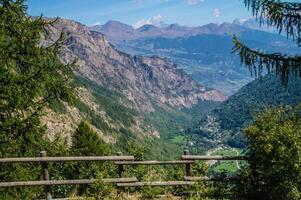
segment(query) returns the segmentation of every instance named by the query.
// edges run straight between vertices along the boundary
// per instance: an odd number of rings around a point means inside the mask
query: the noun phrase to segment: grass
[[[213,168],[213,172],[216,173],[233,173],[237,172],[238,169],[235,162],[231,161],[233,162],[227,161],[220,161],[216,163]]]
[[[232,174],[237,172],[238,170],[237,166],[236,161],[219,161],[213,165],[211,171],[212,172],[215,174],[228,173]],[[239,149],[219,149],[211,154],[211,155],[228,156],[236,156],[241,155],[243,154],[243,150]]]
[[[183,135],[175,135],[171,140],[171,142],[177,144],[181,144],[186,143],[184,142],[188,139]]]
[[[239,156],[240,155],[242,154],[242,150],[240,149],[222,149],[215,151],[212,155],[227,156],[237,156],[237,151]]]

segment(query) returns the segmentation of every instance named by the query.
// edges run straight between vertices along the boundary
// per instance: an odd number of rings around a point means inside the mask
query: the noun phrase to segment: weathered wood
[[[108,183],[125,183],[136,182],[139,180],[135,177],[130,177],[132,178],[111,178],[103,179],[103,182]]]
[[[116,161],[115,164],[120,165],[170,165],[187,164],[191,164],[196,162],[194,161],[186,160],[182,160],[166,161],[159,161],[153,160],[151,161]]]
[[[198,177],[184,176],[184,180],[187,181],[208,181],[223,182],[235,181],[239,181],[240,180],[239,177],[205,177],[207,176],[202,177]]]
[[[120,164],[119,166],[118,164],[118,172],[119,178],[122,178],[123,176],[124,169],[124,165]],[[119,156],[122,156],[122,152],[117,152],[118,157]]]
[[[95,200],[95,198],[93,197],[70,197],[68,198],[56,198],[51,200]],[[45,200],[43,199],[38,199],[41,200]]]
[[[125,183],[117,183],[117,186],[120,187],[135,187],[152,186],[182,186],[195,184],[195,182],[189,181],[167,181],[165,182],[158,181],[154,182],[141,182]]]
[[[191,176],[191,166],[188,162],[186,165],[185,163],[185,168],[186,176]],[[185,150],[184,153],[184,155],[189,155],[189,150]]]
[[[47,181],[51,180],[49,178],[48,163],[46,162],[41,162],[42,172],[42,180]],[[47,200],[51,200],[52,198],[52,196],[50,192],[50,188],[49,186],[45,186],[45,190],[46,198]],[[41,151],[40,154],[41,157],[43,158],[47,157],[47,152],[45,151]]]
[[[44,186],[63,185],[73,185],[88,184],[92,184],[98,182],[96,181],[100,181],[97,179],[81,179],[77,180],[58,180],[38,181],[30,181],[10,182],[0,182],[0,188],[9,187],[36,186]],[[130,178],[113,178],[103,179],[102,181],[105,183],[125,183],[136,182],[138,181],[136,177],[132,177]]]
[[[191,164],[195,163],[197,159],[198,160],[247,160],[247,157],[241,156],[212,156],[190,155],[188,151],[184,151],[184,155],[181,156],[182,160],[162,161],[150,160],[152,161],[135,161],[133,156],[122,156],[122,152],[118,152],[116,156],[90,156],[68,157],[47,157],[46,152],[41,152],[39,157],[15,158],[0,158],[0,164],[13,163],[23,163],[36,162],[41,164],[42,168],[42,174],[43,180],[39,181],[30,181],[8,182],[0,182],[0,188],[6,187],[39,186],[44,186],[48,199],[51,199],[50,190],[49,186],[56,185],[71,185],[88,184],[92,184],[98,181],[97,179],[66,180],[50,180],[49,175],[48,166],[48,162],[56,162],[79,161],[114,161],[118,166],[118,170],[119,178],[115,178],[103,179],[102,181],[106,183],[116,183],[120,187],[132,187],[155,186],[171,186],[190,185],[194,184],[198,181],[237,181],[240,179],[236,177],[195,177],[191,176]],[[184,177],[184,181],[166,181],[144,182],[138,182],[137,178],[122,178],[124,170],[125,165],[178,165],[181,164],[185,164],[186,176]]]
[[[180,157],[184,160],[247,160],[247,157],[243,156],[210,156],[194,155],[183,155]]]
[[[127,161],[134,160],[134,156],[80,156],[78,157],[37,157],[17,158],[0,158],[0,164],[3,163],[21,163],[40,162],[57,162],[76,161],[124,161],[129,160]]]

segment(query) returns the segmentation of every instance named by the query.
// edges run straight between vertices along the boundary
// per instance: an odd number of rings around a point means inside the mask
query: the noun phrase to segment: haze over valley
[[[243,39],[246,44],[250,44],[254,48],[260,48],[270,52],[283,50],[289,54],[295,54],[298,50],[297,45],[274,32],[273,33],[263,25],[260,27],[257,21],[252,19],[240,21],[235,19],[232,23],[224,23],[218,24],[212,23],[196,27],[188,27],[175,24],[160,26],[151,25],[147,24],[135,29],[131,26],[117,21],[109,21],[103,25],[98,25],[90,27],[91,30],[102,33],[107,36],[108,40],[120,50],[133,54],[146,55],[155,55],[168,58],[174,62],[195,80],[200,83],[218,90],[228,96],[233,94],[238,91],[241,87],[254,80],[248,70],[240,64],[240,59],[238,55],[232,54],[233,43],[232,42],[232,35],[236,35]]]

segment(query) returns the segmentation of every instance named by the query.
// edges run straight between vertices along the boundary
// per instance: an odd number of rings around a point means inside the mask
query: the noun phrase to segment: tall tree
[[[59,58],[63,35],[57,40],[47,47],[40,45],[41,35],[49,36],[48,27],[52,25],[54,21],[46,21],[41,17],[35,18],[31,17],[26,14],[26,7],[23,0],[0,0],[0,100],[0,157],[24,155],[25,152],[39,150],[38,145],[44,133],[40,120],[41,112],[50,99],[57,98],[68,98],[72,96],[72,92],[71,88],[68,84],[68,80],[72,73],[70,65],[66,65],[61,62]]]
[[[27,7],[25,5],[23,0],[0,0],[0,157],[35,156],[42,150],[52,151],[54,149],[51,143],[45,139],[45,129],[40,120],[43,109],[51,99],[61,99],[70,100],[73,95],[72,90],[68,83],[72,73],[71,64],[64,64],[59,60],[60,51],[63,39],[63,34],[57,41],[53,41],[51,45],[45,46],[41,46],[41,36],[48,38],[49,32],[49,26],[53,25],[54,21],[46,21],[41,17],[31,17],[26,14]],[[19,165],[0,165],[0,180],[10,180],[37,178],[39,177],[39,173],[36,168],[26,167]],[[33,199],[37,196],[31,195],[30,190],[24,190],[20,192],[13,191],[9,192],[0,192],[1,199]]]
[[[238,53],[241,58],[241,62],[245,64],[254,76],[259,77],[265,69],[269,72],[273,72],[281,78],[283,85],[288,85],[289,77],[293,76],[301,78],[301,55],[288,55],[281,53],[269,53],[256,49],[252,49],[248,47],[235,36],[233,37],[234,46],[233,51]],[[261,24],[265,23],[269,26],[275,26],[278,30],[280,34],[285,33],[287,37],[293,39],[300,47],[301,43],[301,3],[283,2],[279,0],[243,0],[247,8],[252,10],[253,15],[260,19]]]

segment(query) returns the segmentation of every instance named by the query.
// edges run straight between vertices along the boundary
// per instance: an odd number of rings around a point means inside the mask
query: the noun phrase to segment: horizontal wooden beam
[[[234,181],[238,181],[240,180],[239,177],[205,177],[207,176],[202,177],[198,177],[184,176],[184,180],[187,181],[207,181],[222,182]]]
[[[154,182],[141,182],[125,183],[117,183],[117,186],[120,187],[136,187],[153,186],[182,186],[195,184],[195,182],[189,181],[166,181],[164,182],[158,181]]]
[[[111,178],[103,179],[103,182],[108,183],[125,183],[136,182],[139,180],[135,177],[131,177],[129,178]]]
[[[54,198],[56,199],[52,198],[51,200],[95,200],[95,198],[93,197],[71,197],[67,198]],[[41,200],[46,200],[44,199],[38,199]]]
[[[134,160],[134,156],[80,156],[78,157],[40,157],[12,158],[0,158],[0,164],[3,163],[21,163],[40,162],[56,162],[75,161],[127,161]]]
[[[180,157],[184,160],[247,160],[247,157],[245,156],[210,156],[194,155],[183,155]]]
[[[192,160],[182,160],[166,161],[159,161],[153,160],[151,161],[116,161],[115,164],[120,165],[169,165],[186,164],[192,164],[196,162]]]
[[[70,185],[89,184],[93,184],[100,180],[97,179],[81,179],[77,180],[59,180],[39,181],[30,181],[10,182],[0,182],[0,188],[9,187],[36,186],[44,186],[63,185]],[[103,179],[102,181],[105,183],[125,183],[136,182],[138,181],[136,177],[131,177],[133,178],[113,178]]]

